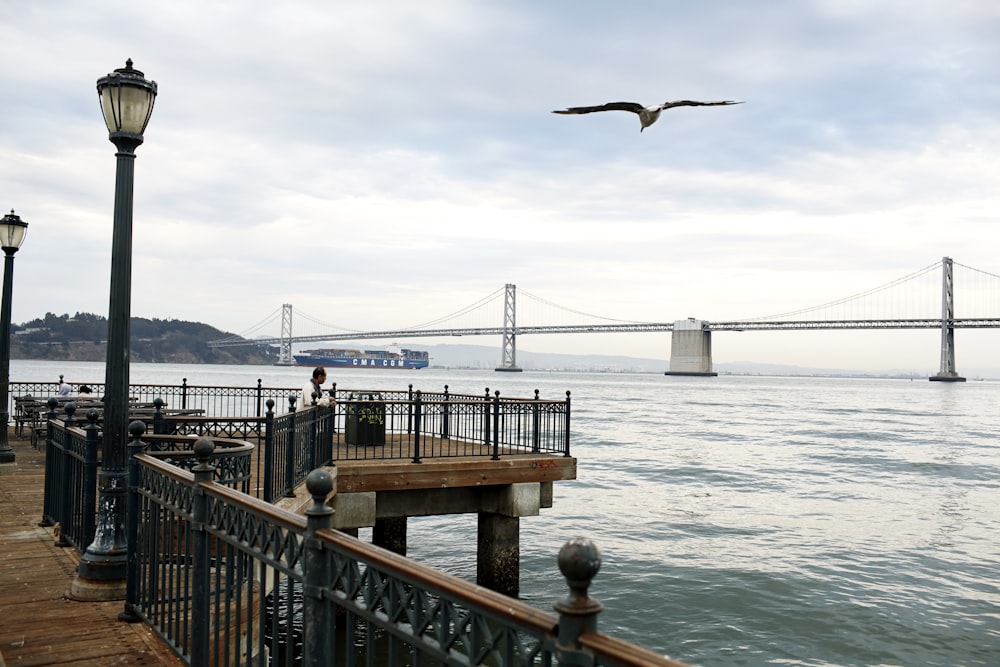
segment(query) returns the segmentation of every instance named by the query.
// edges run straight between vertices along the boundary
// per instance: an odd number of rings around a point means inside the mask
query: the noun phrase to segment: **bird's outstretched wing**
[[[603,111],[618,110],[628,111],[637,113],[644,108],[641,104],[633,102],[611,102],[599,106],[577,107],[573,107],[562,110],[556,110],[551,113],[560,114],[584,114]]]
[[[662,103],[659,107],[661,110],[682,106],[712,106],[727,105],[740,104],[744,102],[728,101],[715,101],[707,102],[687,100],[680,100]]]

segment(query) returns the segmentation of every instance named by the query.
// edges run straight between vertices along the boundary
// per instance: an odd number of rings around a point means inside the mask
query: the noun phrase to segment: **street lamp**
[[[103,418],[102,465],[98,480],[98,514],[94,541],[87,548],[78,568],[79,577],[74,581],[74,596],[92,599],[120,599],[126,571],[127,542],[125,532],[129,390],[130,326],[133,191],[135,149],[143,143],[143,133],[151,115],[158,85],[144,78],[143,73],[132,67],[132,60],[128,59],[125,66],[97,80],[97,89],[110,140],[117,148],[116,185],[115,192],[104,406]],[[106,585],[89,586],[81,578]]]
[[[0,434],[0,463],[13,463],[16,459],[8,441],[9,403],[9,372],[12,287],[14,255],[23,242],[28,224],[12,211],[0,220],[0,246],[5,254],[2,305],[0,305],[0,426],[3,430]]]

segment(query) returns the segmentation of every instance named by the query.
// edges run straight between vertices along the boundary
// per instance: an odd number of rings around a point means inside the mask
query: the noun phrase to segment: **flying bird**
[[[657,121],[662,111],[666,109],[683,106],[715,106],[741,104],[743,102],[727,101],[718,101],[708,102],[685,100],[680,100],[647,107],[635,102],[612,102],[597,106],[581,107],[573,107],[562,110],[556,110],[551,113],[568,115],[575,114],[584,114],[596,112],[618,110],[633,112],[638,115],[641,125],[640,132]]]

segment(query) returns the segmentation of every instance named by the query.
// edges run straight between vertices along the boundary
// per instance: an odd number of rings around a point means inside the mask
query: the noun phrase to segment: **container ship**
[[[313,350],[305,350],[293,355],[296,366],[322,366],[333,369],[342,368],[402,369],[420,369],[429,366],[429,352],[405,349],[385,350],[330,349],[317,349]]]

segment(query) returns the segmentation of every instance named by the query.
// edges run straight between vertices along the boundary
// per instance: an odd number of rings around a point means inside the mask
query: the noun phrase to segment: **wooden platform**
[[[425,453],[438,452],[438,457],[426,456],[419,465],[412,463],[413,452],[412,445],[399,435],[387,434],[385,445],[349,445],[337,442],[333,452],[338,471],[337,492],[379,491],[477,487],[532,482],[547,482],[576,479],[576,459],[552,453],[525,454],[522,450],[500,449],[500,459],[494,460],[489,457],[494,450],[489,446],[457,440],[445,441],[436,437],[426,438]]]
[[[43,500],[44,453],[32,448],[28,439],[18,439],[11,427],[8,438],[16,459],[14,464],[0,465],[0,618],[0,667],[62,665],[77,667],[123,665],[180,667],[184,664],[165,643],[143,623],[125,623],[116,618],[123,608],[123,601],[95,603],[71,601],[64,595],[75,575],[78,555],[74,549],[55,547],[52,529],[39,527]]]

